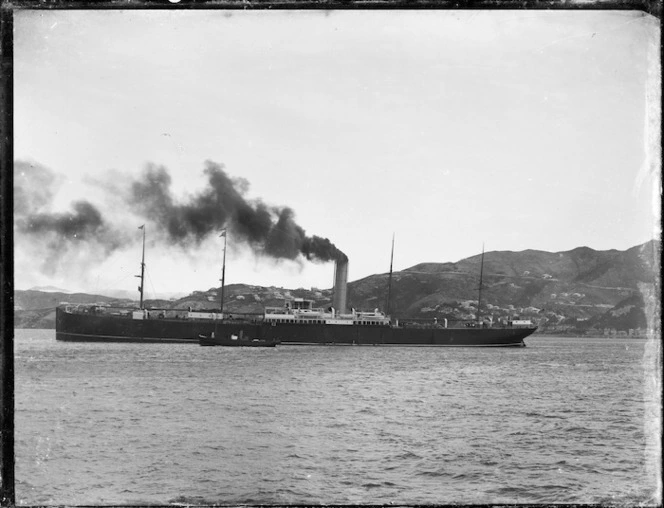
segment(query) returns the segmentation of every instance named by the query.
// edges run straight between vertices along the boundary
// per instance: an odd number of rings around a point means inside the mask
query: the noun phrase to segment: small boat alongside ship
[[[231,333],[224,335],[219,335],[218,332],[213,332],[209,335],[199,335],[199,344],[202,346],[215,346],[238,347],[275,347],[280,341],[273,339],[250,338],[256,334],[251,334],[247,336],[244,335],[245,331],[241,329],[239,335]]]
[[[478,320],[451,323],[446,320],[421,321],[392,319],[389,314],[392,267],[388,287],[388,313],[376,309],[370,311],[346,310],[348,259],[344,257],[336,260],[333,300],[329,308],[315,308],[313,300],[294,298],[286,301],[283,307],[266,307],[262,314],[225,315],[223,307],[224,300],[226,236],[224,232],[224,258],[222,272],[221,298],[219,312],[172,309],[143,309],[143,289],[145,230],[143,228],[143,255],[141,266],[140,305],[138,309],[116,308],[98,305],[61,305],[56,310],[56,339],[60,341],[185,343],[215,346],[272,347],[279,345],[335,345],[390,346],[501,347],[523,347],[525,338],[538,329],[528,321],[515,321],[496,325]],[[482,286],[480,273],[480,298]]]

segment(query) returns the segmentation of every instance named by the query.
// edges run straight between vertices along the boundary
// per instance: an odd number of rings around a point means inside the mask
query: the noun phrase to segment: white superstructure
[[[356,311],[352,308],[350,313],[340,313],[332,307],[326,309],[313,307],[314,301],[301,298],[296,298],[286,301],[285,307],[265,307],[264,322],[274,323],[313,324],[340,325],[367,325],[388,326],[390,323],[390,318],[376,308],[374,311]]]

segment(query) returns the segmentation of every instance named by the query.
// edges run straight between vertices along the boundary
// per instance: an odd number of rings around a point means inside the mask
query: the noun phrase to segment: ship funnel
[[[333,307],[341,314],[345,314],[346,312],[348,264],[348,259],[337,259],[335,263],[335,277],[334,282]]]

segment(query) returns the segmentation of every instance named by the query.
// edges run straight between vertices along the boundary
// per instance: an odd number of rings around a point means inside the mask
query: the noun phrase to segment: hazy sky
[[[141,224],[146,223],[148,237],[146,293],[203,289],[218,285],[223,240],[215,234],[185,247],[168,247],[150,219],[126,204],[123,193],[148,165],[165,167],[172,179],[170,190],[174,203],[187,203],[209,185],[203,172],[207,160],[220,164],[231,178],[243,178],[244,198],[252,204],[257,198],[269,207],[290,207],[307,235],[326,237],[350,257],[350,280],[388,271],[392,233],[396,233],[395,270],[426,262],[456,261],[482,251],[536,249],[556,252],[586,245],[597,250],[630,248],[657,235],[658,223],[659,137],[659,24],[641,12],[504,11],[43,11],[15,12],[15,176],[20,188],[17,218],[40,217],[42,227],[30,232],[15,228],[15,275],[17,289],[46,284],[79,290],[135,289],[140,260]],[[333,264],[275,260],[254,254],[229,233],[227,281],[291,287],[332,287]],[[83,200],[93,205],[104,223],[127,236],[110,250],[83,239],[71,227],[59,241],[48,230],[48,216],[66,217]]]

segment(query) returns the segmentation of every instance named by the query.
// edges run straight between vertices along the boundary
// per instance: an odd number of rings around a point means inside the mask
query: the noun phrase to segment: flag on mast
[[[221,232],[220,237],[225,237],[226,235],[226,229],[222,229]]]
[[[145,225],[146,224],[139,226],[138,229],[144,229]]]

